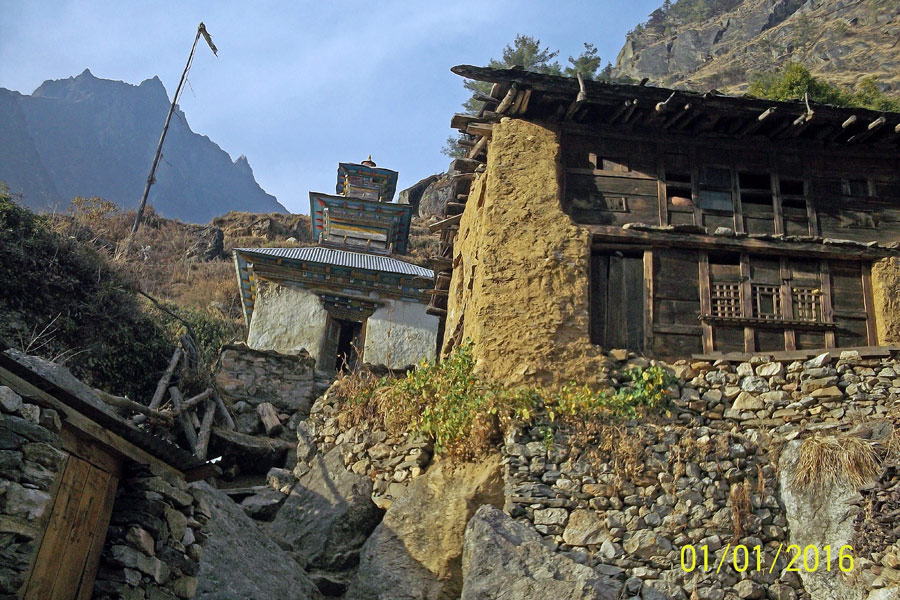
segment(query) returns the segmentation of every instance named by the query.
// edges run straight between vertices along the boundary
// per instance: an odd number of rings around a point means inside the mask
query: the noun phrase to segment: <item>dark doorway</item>
[[[363,323],[354,321],[329,317],[326,329],[326,337],[320,357],[320,368],[333,371],[340,370],[346,371],[354,369],[358,361],[358,352],[362,349]]]
[[[607,349],[616,348],[625,348],[635,351],[642,351],[644,344],[644,295],[643,256],[642,252],[593,252],[591,258],[590,315],[590,336],[592,343],[597,344]]]

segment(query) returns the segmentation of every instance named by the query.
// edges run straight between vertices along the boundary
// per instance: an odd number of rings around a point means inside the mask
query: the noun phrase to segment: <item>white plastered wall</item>
[[[385,304],[377,309],[367,321],[363,354],[364,362],[398,368],[416,364],[424,359],[430,360],[435,357],[438,318],[425,312],[426,306],[420,303],[389,299],[384,299]]]
[[[324,336],[328,313],[323,307],[319,295],[294,285],[281,285],[262,281],[256,297],[247,340],[248,345],[252,348],[260,350],[272,350],[287,354],[294,353],[304,348],[318,363],[318,356]]]

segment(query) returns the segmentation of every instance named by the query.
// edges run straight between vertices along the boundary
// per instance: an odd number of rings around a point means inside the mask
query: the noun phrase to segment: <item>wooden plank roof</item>
[[[774,140],[810,140],[826,144],[881,146],[894,150],[900,143],[900,114],[801,102],[783,102],[746,97],[727,96],[714,91],[703,93],[648,86],[591,81],[529,72],[520,68],[504,69],[459,65],[450,69],[454,73],[466,78],[495,83],[494,87],[480,115],[473,118],[456,114],[450,124],[462,132],[475,136],[476,142],[469,155],[473,159],[482,151],[486,137],[474,124],[494,122],[505,116],[533,119],[546,119],[630,129],[708,136],[740,138],[758,136]]]

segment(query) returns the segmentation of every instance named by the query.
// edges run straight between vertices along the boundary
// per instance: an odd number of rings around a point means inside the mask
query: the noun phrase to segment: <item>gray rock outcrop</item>
[[[343,455],[349,449],[339,445],[323,456],[317,455],[309,462],[310,470],[300,478],[270,525],[271,534],[280,539],[314,567],[332,571],[344,570],[355,566],[360,548],[381,520],[382,512],[371,500],[372,482],[369,477],[350,472],[344,467]]]
[[[503,506],[503,481],[499,455],[493,455],[478,463],[453,466],[448,462],[435,463],[423,476],[411,482],[406,494],[397,499],[386,512],[383,520],[363,547],[358,573],[346,595],[346,600],[429,600],[458,598],[462,587],[462,563],[463,541],[466,524],[478,508],[485,504]]]
[[[463,560],[464,583],[460,600],[492,600],[504,598],[523,600],[565,599],[578,600],[596,599],[611,600],[616,597],[611,586],[592,569],[554,552],[543,543],[537,532],[524,523],[514,521],[503,512],[490,506],[482,506],[466,526]]]
[[[317,600],[321,598],[318,590],[298,563],[265,534],[253,520],[235,503],[228,497],[205,483],[192,484],[195,492],[210,508],[211,516],[207,524],[208,539],[204,547],[197,578],[198,584],[195,600],[232,600],[265,599]]]
[[[411,205],[413,214],[418,214],[419,204],[423,194],[430,185],[441,178],[441,174],[434,174],[422,179],[410,187],[399,192],[398,199],[398,204],[407,204]]]

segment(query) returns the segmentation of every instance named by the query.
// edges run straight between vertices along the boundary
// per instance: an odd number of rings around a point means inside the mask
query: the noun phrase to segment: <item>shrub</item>
[[[576,428],[584,422],[614,423],[640,416],[663,405],[674,377],[659,366],[627,371],[628,383],[617,390],[609,389],[594,390],[587,386],[569,385],[559,390],[526,387],[510,390],[499,385],[482,381],[474,373],[475,362],[470,341],[458,346],[452,355],[439,362],[424,362],[400,378],[385,377],[377,379],[368,374],[355,374],[343,379],[337,390],[347,407],[343,415],[346,424],[355,424],[373,418],[393,433],[425,434],[434,440],[436,452],[467,459],[479,456],[492,447],[506,427],[512,424],[545,426],[550,433],[555,428]]]

